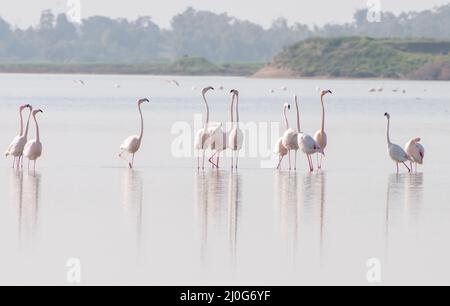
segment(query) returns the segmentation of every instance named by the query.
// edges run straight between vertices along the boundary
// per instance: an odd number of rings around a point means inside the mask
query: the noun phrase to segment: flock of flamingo
[[[222,123],[216,122],[210,122],[210,113],[206,94],[214,87],[207,87],[202,90],[202,96],[206,111],[204,127],[196,133],[194,148],[197,152],[197,168],[205,169],[205,156],[207,150],[212,150],[212,155],[208,160],[212,168],[219,169],[220,156],[225,150],[231,149],[231,169],[237,169],[240,150],[243,148],[244,135],[239,125],[239,93],[237,89],[230,90],[231,98],[230,118],[232,125],[230,131],[224,131]],[[287,111],[292,108],[287,102],[283,107],[283,115],[285,123],[285,133],[276,141],[275,152],[279,158],[277,168],[280,171],[283,158],[288,155],[290,172],[292,170],[291,151],[294,151],[294,171],[297,171],[297,154],[300,149],[307,157],[310,172],[314,172],[314,166],[312,156],[317,154],[317,168],[322,169],[322,161],[327,145],[327,135],[325,131],[325,113],[324,96],[333,93],[329,90],[320,90],[321,116],[321,124],[320,128],[313,137],[302,131],[300,123],[300,114],[297,95],[293,96],[296,109],[297,125],[296,129],[291,128],[287,116]],[[43,112],[40,108],[34,111],[32,105],[26,104],[19,107],[20,126],[19,133],[13,140],[4,155],[13,157],[13,167],[23,168],[23,158],[28,158],[28,169],[30,169],[30,161],[34,162],[33,168],[34,172],[36,168],[36,161],[42,156],[42,145],[40,138],[39,126],[36,115]],[[387,120],[387,143],[389,156],[396,165],[397,173],[399,172],[399,165],[402,164],[412,173],[414,164],[417,172],[417,165],[423,164],[425,149],[420,143],[421,138],[414,138],[407,142],[404,149],[400,146],[391,142],[390,137],[390,113],[385,113]],[[146,99],[140,99],[137,104],[140,117],[140,134],[131,136],[124,140],[120,148],[119,158],[127,161],[129,167],[133,169],[135,155],[141,147],[144,134],[144,120],[141,105],[150,101]],[[29,126],[31,117],[34,118],[36,138],[28,141]],[[23,110],[29,109],[28,119],[24,130]],[[131,155],[131,161],[127,160],[122,156],[125,152]],[[406,163],[410,162],[410,168]],[[202,155],[202,161],[199,160]]]

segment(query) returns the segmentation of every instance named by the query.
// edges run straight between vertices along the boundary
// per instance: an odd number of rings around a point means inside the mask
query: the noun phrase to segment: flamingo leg
[[[294,166],[294,171],[298,170],[297,169],[296,167],[297,161],[297,150],[295,150]]]
[[[132,156],[132,160],[133,161],[129,162],[129,168],[132,169],[134,165],[134,160],[135,154],[133,154]]]
[[[28,170],[30,170],[30,160],[28,160]]]
[[[234,152],[232,149],[231,154],[231,169],[233,169],[234,163]]]
[[[320,160],[319,169],[323,169],[322,168],[323,154],[320,154]]]
[[[36,160],[34,162],[33,169],[34,173],[36,170]]]
[[[218,170],[219,169],[220,155],[222,153],[219,152],[217,156],[216,166]]]
[[[279,158],[279,162],[277,168],[279,171],[281,168],[281,163],[284,157],[285,156],[280,156]]]
[[[403,162],[404,166],[408,169],[408,173],[411,173],[411,169],[409,168],[405,162]]]
[[[17,160],[16,166],[18,170],[20,167],[20,155]]]
[[[312,158],[310,154],[308,154],[309,171],[309,172],[313,172],[314,170],[314,166],[312,160]]]
[[[203,149],[202,158],[202,170],[204,170],[205,158],[205,152]]]
[[[13,163],[12,168],[14,169],[15,168],[16,158],[15,156],[13,159]]]
[[[289,171],[291,171],[291,150],[288,151],[289,163]]]
[[[197,150],[197,168],[199,171],[200,167],[200,150]]]
[[[236,170],[238,167],[238,162],[240,151],[239,149],[237,152],[235,166]]]
[[[396,163],[397,171],[397,175],[399,172],[399,165],[400,164]]]
[[[216,155],[218,152],[219,151],[215,151],[215,153],[208,159],[210,160],[208,160],[212,167],[212,168],[217,167],[218,167],[217,164],[215,164],[212,160]]]

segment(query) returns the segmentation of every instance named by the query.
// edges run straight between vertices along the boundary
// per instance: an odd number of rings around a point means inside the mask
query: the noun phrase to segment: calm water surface
[[[450,98],[449,83],[361,80],[266,80],[210,77],[206,78],[178,77],[181,86],[177,87],[165,82],[172,77],[110,76],[0,75],[0,143],[5,149],[18,130],[17,105],[27,102],[43,109],[40,121],[44,154],[38,165],[38,173],[18,172],[11,169],[11,159],[0,160],[0,284],[66,284],[67,259],[77,258],[81,260],[83,284],[243,284],[266,285],[333,284],[367,284],[367,259],[380,259],[383,284],[450,284],[449,245],[450,221]],[[293,92],[300,94],[302,128],[312,135],[320,126],[320,108],[316,86],[331,88],[334,94],[326,98],[328,147],[323,171],[308,174],[306,157],[299,155],[298,172],[278,171],[261,167],[261,156],[241,157],[241,169],[236,173],[228,172],[229,159],[223,159],[223,170],[197,172],[195,157],[177,158],[172,155],[173,125],[178,122],[194,125],[194,114],[202,114],[203,106],[198,92],[191,89],[208,85],[225,87],[210,94],[211,117],[213,121],[227,121],[230,89],[236,87],[241,91],[240,116],[243,123],[280,122],[283,102],[291,101]],[[394,174],[395,168],[387,157],[385,140],[386,110],[392,114],[392,140],[401,145],[412,137],[421,136],[427,150],[425,166],[416,174]],[[129,135],[138,133],[139,123],[135,99],[146,96],[152,103],[143,106],[146,128],[143,146],[136,158],[136,169],[130,172],[117,157],[119,144]],[[368,88],[383,86],[384,92],[368,94]],[[280,135],[274,132],[261,146],[269,142]],[[397,88],[406,90],[405,94],[392,92]],[[85,80],[85,86],[75,83],[79,79]],[[29,136],[35,136],[33,125]]]

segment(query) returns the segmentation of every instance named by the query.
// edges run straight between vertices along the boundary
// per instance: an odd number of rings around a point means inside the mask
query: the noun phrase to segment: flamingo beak
[[[43,113],[45,113],[41,110],[38,110],[38,112]]]
[[[332,94],[332,91],[330,90],[328,90],[328,93]]]

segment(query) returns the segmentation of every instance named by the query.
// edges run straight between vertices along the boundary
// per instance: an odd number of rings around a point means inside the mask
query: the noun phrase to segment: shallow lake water
[[[12,170],[10,159],[0,160],[0,284],[68,284],[68,261],[74,257],[80,262],[82,284],[218,285],[370,284],[367,278],[371,258],[380,263],[381,284],[449,284],[450,228],[450,94],[448,82],[381,81],[377,80],[270,80],[212,77],[176,77],[181,86],[166,82],[174,77],[131,76],[38,75],[0,75],[0,143],[5,150],[18,131],[18,104],[29,103],[45,111],[38,116],[44,150],[35,172]],[[230,88],[240,89],[240,119],[246,128],[246,140],[238,172],[229,172],[229,157],[222,157],[222,170],[197,171],[197,160],[192,149],[192,135],[199,126],[195,116],[204,112],[199,87],[213,85],[217,89],[208,95],[212,121],[224,122],[229,119]],[[299,93],[302,129],[312,135],[320,127],[320,105],[316,86],[332,89],[333,94],[326,97],[326,128],[329,139],[323,170],[308,174],[305,155],[298,155],[297,171],[288,172],[286,160],[281,171],[276,171],[270,158],[274,140],[281,135],[276,125],[283,122],[282,107],[285,102],[292,102],[292,93]],[[411,138],[420,136],[426,149],[425,165],[413,174],[407,174],[403,167],[397,176],[395,166],[387,156],[385,112],[391,112],[391,139],[402,146]],[[142,106],[145,122],[144,142],[136,157],[134,170],[127,169],[126,163],[117,157],[120,144],[127,136],[139,133],[139,119],[135,100],[147,96],[151,102]],[[179,137],[180,127],[189,128],[181,154],[174,144]],[[290,124],[295,127],[295,112],[289,111]],[[371,87],[383,87],[383,92],[369,93]],[[34,137],[34,125],[30,124],[30,138]]]

